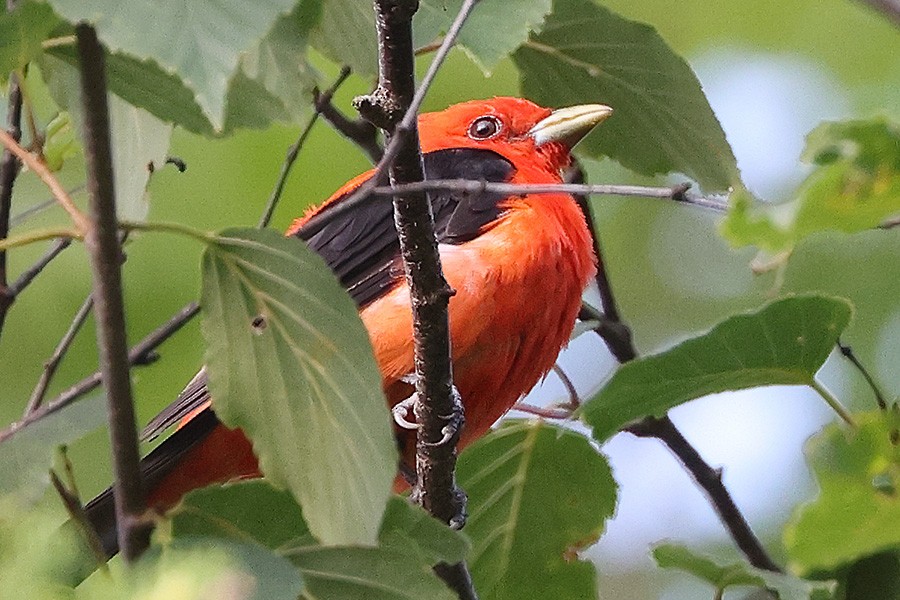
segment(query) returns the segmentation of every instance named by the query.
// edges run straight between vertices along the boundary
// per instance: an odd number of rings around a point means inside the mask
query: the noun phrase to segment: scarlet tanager
[[[465,408],[465,425],[459,442],[462,447],[481,436],[547,373],[571,334],[581,303],[581,294],[595,273],[597,259],[583,214],[572,197],[562,192],[508,196],[490,193],[467,194],[445,191],[430,195],[444,274],[455,293],[448,302],[455,383]],[[569,165],[571,147],[613,111],[604,105],[582,105],[553,111],[519,98],[502,97],[484,101],[470,101],[418,117],[426,179],[466,179],[525,184],[561,184],[561,170]],[[351,180],[326,201],[295,220],[285,235],[301,238],[326,261],[356,303],[371,340],[387,399],[392,406],[412,395],[413,345],[409,289],[404,278],[390,197],[372,197],[322,226],[308,227],[309,220],[343,201],[374,173],[370,171]],[[150,507],[163,510],[175,504],[187,491],[218,482],[261,476],[250,442],[239,429],[228,429],[216,417],[211,406],[203,370],[171,405],[149,423],[142,437],[151,439],[176,423],[180,427],[140,463]],[[111,493],[108,489],[85,507],[108,555],[117,551],[115,518]],[[414,463],[415,431],[397,427],[398,442],[407,473]]]

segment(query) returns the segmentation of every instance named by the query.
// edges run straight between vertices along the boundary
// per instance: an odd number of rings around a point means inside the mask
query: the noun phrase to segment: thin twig
[[[437,191],[449,191],[471,194],[492,193],[515,196],[529,194],[554,193],[629,196],[663,199],[708,209],[717,212],[726,212],[727,202],[715,198],[689,194],[685,184],[668,187],[658,187],[623,185],[547,184],[521,184],[488,182],[483,180],[452,179],[448,180],[430,180],[392,186],[369,186],[365,195],[359,195],[355,192],[348,198],[309,219],[304,225],[304,231],[311,235],[319,231],[335,219],[351,211],[367,201],[371,195],[384,196],[392,196],[396,193],[413,193]],[[367,186],[371,179],[359,187]]]
[[[873,392],[878,406],[881,411],[888,411],[888,405],[885,397],[880,388],[869,371],[861,362],[855,354],[850,346],[843,344],[839,339],[837,345],[842,355],[852,363],[863,377]]]
[[[9,233],[13,187],[20,168],[20,164],[17,158],[11,151],[4,149],[0,163],[0,240],[5,239]],[[21,123],[22,95],[18,78],[15,73],[10,73],[8,96],[7,133],[17,143],[21,138]],[[12,301],[4,298],[8,280],[6,251],[0,249],[0,332],[2,332],[6,314]],[[12,11],[13,5],[11,0],[7,4],[7,10]]]
[[[71,245],[71,238],[57,238],[51,245],[44,255],[40,258],[31,266],[19,275],[15,282],[7,288],[7,292],[13,299],[23,292],[43,270],[51,262],[64,250]]]
[[[263,213],[258,223],[258,228],[262,229],[268,226],[277,205],[280,199],[289,173],[313,127],[318,120],[321,113],[317,107],[304,128],[296,142],[289,148],[281,168],[280,174]],[[327,98],[329,102],[336,90],[340,87],[350,74],[350,68],[345,66],[332,86],[322,94],[322,98]]]
[[[753,566],[780,573],[780,567],[771,559],[723,484],[721,471],[708,465],[667,416],[659,418],[649,417],[625,429],[638,437],[656,437],[666,445],[705,493],[719,517],[738,547]],[[635,359],[638,355],[630,329],[621,317],[616,304],[611,284],[602,262],[602,250],[589,203],[583,197],[578,199],[593,237],[599,261],[596,279],[603,302],[603,314],[599,315],[600,326],[595,330],[619,362],[623,363]]]
[[[896,215],[883,221],[877,228],[888,230],[896,227],[900,227],[900,215]]]
[[[331,103],[332,98],[328,93],[320,94],[318,90],[313,89],[315,109],[334,129],[357,145],[370,159],[374,163],[378,163],[383,155],[383,149],[378,141],[377,128],[371,123],[363,119],[352,120],[348,118]]]
[[[82,106],[84,118],[84,142],[91,220],[85,241],[91,260],[100,368],[107,398],[107,409],[115,480],[113,484],[119,543],[125,562],[134,562],[148,547],[154,522],[144,517],[146,503],[141,475],[136,422],[131,386],[121,274],[121,246],[119,242],[114,190],[104,53],[93,26],[82,23],[75,27],[80,68]]]
[[[103,550],[102,545],[96,532],[90,524],[86,513],[77,493],[66,488],[54,470],[49,471],[51,482],[73,522],[77,524],[78,530],[88,545],[96,561],[97,568],[108,569],[106,556]],[[66,458],[67,466],[70,464]]]
[[[68,193],[42,159],[25,149],[11,136],[4,130],[0,128],[0,143],[11,152],[25,165],[39,176],[39,177],[50,190],[57,202],[66,210],[79,232],[84,233],[91,227],[87,218],[74,203]]]
[[[31,395],[24,414],[27,415],[34,412],[40,407],[50,383],[62,359],[74,340],[93,308],[93,297],[88,295],[74,317],[67,331],[58,343],[51,356],[44,364],[44,369]]]
[[[574,384],[564,370],[560,367],[558,363],[555,363],[552,368],[553,371],[558,377],[565,388],[569,397],[569,404],[572,408],[576,408],[580,406],[582,402],[577,390]]]
[[[544,418],[559,420],[567,420],[572,418],[573,414],[572,409],[549,407],[541,407],[521,402],[514,405],[512,409],[535,415]]]
[[[57,204],[56,198],[51,196],[50,198],[27,208],[21,212],[12,216],[10,222],[10,227],[20,225],[28,219],[41,213]],[[67,190],[67,194],[70,196],[84,190],[86,186],[82,184]]]
[[[896,0],[857,0],[857,1],[867,5],[873,9],[879,11],[895,25],[900,27],[900,1]]]

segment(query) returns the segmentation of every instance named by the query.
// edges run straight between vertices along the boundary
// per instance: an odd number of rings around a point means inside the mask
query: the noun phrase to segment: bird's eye
[[[495,136],[502,130],[502,122],[496,117],[487,115],[479,117],[473,121],[468,130],[468,136],[473,139],[478,140],[485,140]]]

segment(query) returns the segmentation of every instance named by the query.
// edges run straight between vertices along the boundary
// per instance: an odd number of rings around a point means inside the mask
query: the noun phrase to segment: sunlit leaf
[[[799,510],[785,529],[784,540],[792,565],[804,571],[830,569],[880,551],[900,548],[900,449],[898,429],[900,421],[896,413],[886,414],[878,412],[858,416],[859,428],[851,432],[837,425],[830,425],[808,442],[806,452],[820,490],[817,498]]]
[[[771,385],[811,385],[815,374],[824,362],[851,318],[851,306],[846,300],[822,296],[808,295],[786,297],[770,303],[756,311],[729,317],[704,334],[687,340],[662,353],[637,359],[621,366],[599,393],[583,405],[583,420],[593,428],[593,436],[601,442],[630,422],[648,415],[660,416],[677,405],[713,393]]]
[[[37,500],[49,484],[49,470],[53,462],[54,452],[58,446],[69,444],[100,427],[106,422],[105,395],[96,394],[57,410],[27,426],[21,428],[0,443],[0,496],[14,493],[27,500]]]
[[[152,59],[166,71],[176,73],[194,93],[195,99],[216,131],[221,131],[225,124],[227,90],[238,64],[241,53],[252,48],[269,30],[279,16],[292,8],[296,0],[260,0],[250,3],[239,0],[165,0],[161,2],[146,2],[139,0],[48,0],[57,12],[72,23],[87,21],[95,25],[100,39],[110,51],[124,53],[141,60]],[[135,24],[144,24],[137,36]]]
[[[533,421],[516,421],[500,428],[474,444],[461,455],[458,467],[459,483],[468,494],[470,516],[464,531],[472,539],[473,547],[468,559],[475,585],[481,599],[520,599],[597,598],[596,575],[593,564],[578,559],[578,552],[596,541],[615,507],[617,488],[605,458],[595,450],[584,436],[568,430]]]
[[[756,568],[744,561],[725,564],[720,564],[712,559],[695,553],[686,547],[670,544],[662,544],[653,549],[653,556],[660,567],[679,569],[687,572],[711,584],[720,593],[730,587],[757,587],[764,588],[775,594],[779,600],[829,600],[834,597],[836,582],[808,581],[788,574],[776,573]]]
[[[853,233],[877,227],[888,218],[900,215],[900,125],[883,118],[869,120],[825,123],[809,134],[803,159],[818,166],[799,188],[794,200],[780,205],[762,205],[747,194],[735,195],[728,216],[722,224],[722,233],[735,246],[754,245],[770,253],[788,252],[801,240],[815,233],[829,230]]]
[[[554,107],[588,103],[604,103],[614,108],[614,115],[581,143],[578,149],[592,156],[609,156],[632,170],[646,174],[680,172],[691,177],[710,190],[723,190],[732,186],[740,187],[740,178],[733,153],[693,71],[649,25],[628,20],[589,0],[554,0],[553,9],[539,34],[534,35],[512,56],[521,73],[521,87],[525,96],[543,105]]]
[[[214,405],[220,418],[228,425],[242,428],[253,442],[263,472],[274,484],[286,487],[297,497],[312,533],[325,544],[374,544],[396,469],[397,454],[379,371],[356,307],[322,259],[295,238],[285,238],[272,231],[238,230],[225,232],[207,247],[203,262],[203,331],[207,344],[206,361]]]

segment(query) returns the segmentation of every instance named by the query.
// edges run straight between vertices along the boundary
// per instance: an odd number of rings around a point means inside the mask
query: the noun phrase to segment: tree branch
[[[14,183],[20,168],[20,162],[10,150],[4,149],[0,163],[0,240],[5,239],[9,234],[12,195]],[[17,76],[14,72],[10,74],[8,95],[7,134],[17,143],[21,138],[21,129],[22,95]],[[6,289],[8,281],[6,251],[0,249],[0,332],[2,332],[6,314],[12,301],[7,298]],[[11,11],[13,7],[11,0],[7,4],[7,9]]]
[[[452,291],[443,276],[433,224],[433,216],[427,195],[420,191],[394,194],[394,212],[406,277],[410,289],[413,320],[416,375],[416,399],[414,411],[419,426],[416,449],[417,482],[413,489],[413,498],[435,517],[460,528],[465,520],[465,496],[455,482],[456,448],[463,422],[461,404],[453,384],[447,308]],[[417,0],[374,0],[379,48],[379,81],[374,93],[356,99],[355,105],[363,116],[391,136],[388,146],[372,180],[373,187],[387,169],[392,186],[423,181],[424,172],[417,127],[417,112],[434,76],[476,1],[465,1],[419,90],[415,89],[411,19],[419,6]],[[463,599],[477,598],[465,563],[454,565],[438,565],[435,572]]]
[[[45,362],[43,371],[29,399],[25,412],[26,416],[39,408],[43,400],[50,383],[62,359],[74,340],[93,308],[93,297],[89,294],[77,312],[64,336],[59,341],[50,358]]]
[[[378,163],[383,155],[383,150],[378,141],[377,128],[370,122],[363,119],[352,120],[348,118],[331,103],[332,95],[328,93],[320,94],[317,88],[313,90],[315,109],[334,129],[353,142],[366,153],[373,163]]]
[[[666,445],[705,493],[722,522],[737,545],[753,566],[781,573],[780,567],[771,559],[723,484],[720,469],[714,469],[707,464],[694,447],[690,444],[667,416],[659,418],[648,417],[624,430],[637,436],[657,438]],[[586,197],[576,197],[584,214],[593,238],[598,260],[596,280],[603,303],[603,311],[600,315],[590,314],[593,319],[599,317],[600,325],[596,330],[620,364],[635,359],[638,355],[630,329],[620,316],[607,272],[603,266],[600,240],[595,227],[590,205]]]
[[[119,542],[125,561],[131,562],[137,559],[149,545],[152,522],[144,517],[146,505],[139,463],[138,437],[130,381],[121,277],[121,253],[116,216],[104,53],[92,26],[82,23],[76,26],[77,49],[79,58],[84,129],[84,144],[90,205],[91,221],[85,240],[90,255],[93,275],[93,297],[96,309],[97,335],[102,378],[106,391],[114,475],[114,493]]]

